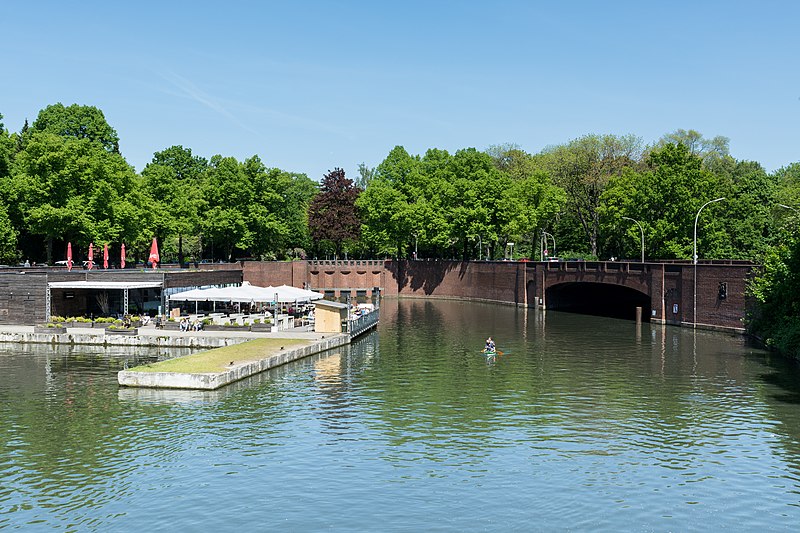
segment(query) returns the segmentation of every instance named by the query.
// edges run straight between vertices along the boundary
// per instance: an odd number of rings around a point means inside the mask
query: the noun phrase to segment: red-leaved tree
[[[326,242],[333,244],[337,256],[341,255],[343,246],[345,242],[359,239],[361,222],[356,209],[355,202],[361,192],[359,188],[354,185],[353,181],[345,177],[345,171],[337,167],[331,172],[325,175],[320,185],[320,190],[313,199],[309,208],[309,228],[312,238],[319,243]]]

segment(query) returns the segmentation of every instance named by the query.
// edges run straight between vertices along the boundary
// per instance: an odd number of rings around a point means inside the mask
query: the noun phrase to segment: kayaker
[[[484,350],[484,352],[495,352],[496,350],[496,346],[491,336],[487,338]]]

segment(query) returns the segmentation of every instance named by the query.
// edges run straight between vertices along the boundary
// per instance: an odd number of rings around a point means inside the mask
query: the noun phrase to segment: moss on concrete
[[[289,349],[311,344],[312,340],[294,339],[259,338],[243,343],[209,350],[190,355],[150,364],[143,365],[128,369],[137,372],[166,372],[189,373],[212,373],[223,372],[233,365],[260,360],[280,353],[281,348]]]

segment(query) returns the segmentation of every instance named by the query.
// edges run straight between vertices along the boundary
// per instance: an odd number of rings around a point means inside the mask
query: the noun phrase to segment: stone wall
[[[549,263],[498,261],[387,261],[318,261],[282,263],[268,262],[245,262],[244,278],[256,285],[285,284],[301,287],[305,286],[337,296],[347,291],[366,291],[369,295],[374,287],[379,287],[383,295],[416,298],[434,297],[483,300],[532,307],[545,299],[547,288],[562,283],[599,283],[623,286],[639,291],[650,298],[652,308],[643,310],[653,320],[660,323],[691,325],[694,321],[694,265],[685,263],[572,262]],[[741,330],[747,307],[746,283],[755,265],[730,262],[698,263],[697,322],[699,326]],[[719,283],[727,283],[726,299],[719,299]]]

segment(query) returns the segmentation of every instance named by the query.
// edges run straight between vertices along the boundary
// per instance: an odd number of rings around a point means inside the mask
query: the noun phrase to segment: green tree
[[[199,252],[200,228],[200,213],[203,203],[201,193],[203,179],[209,163],[204,158],[193,155],[191,149],[177,145],[155,153],[152,160],[142,172],[146,189],[153,200],[153,205],[157,215],[154,220],[155,235],[162,241],[176,239],[175,246],[179,263],[184,264],[184,240],[190,236],[198,243],[191,247]]]
[[[75,104],[65,107],[61,102],[49,106],[40,111],[38,116],[32,125],[31,131],[50,133],[64,137],[73,137],[79,139],[85,139],[97,143],[109,152],[119,153],[119,139],[117,133],[107,122],[102,111],[95,107]]]
[[[564,145],[546,149],[541,155],[542,166],[549,172],[556,184],[564,189],[567,195],[567,203],[566,207],[580,224],[588,244],[588,250],[593,256],[598,256],[598,250],[602,196],[606,186],[613,177],[622,175],[624,169],[634,167],[640,159],[642,151],[640,138],[630,135],[624,136],[606,135],[587,135]]]
[[[363,190],[369,185],[369,183],[375,175],[376,169],[368,167],[365,163],[361,162],[358,166],[358,177],[355,181],[355,186]]]
[[[695,130],[689,130],[679,129],[664,135],[655,146],[662,147],[667,144],[684,144],[692,155],[697,156],[706,164],[729,156],[729,138],[722,136],[717,136],[711,139],[704,138],[702,134]]]
[[[701,257],[732,258],[752,257],[764,245],[760,237],[768,226],[766,205],[770,190],[763,172],[749,164],[732,163],[730,175],[717,175],[704,167],[700,157],[691,153],[685,143],[665,145],[651,152],[645,164],[650,170],[638,171],[630,168],[612,180],[604,193],[602,212],[605,234],[613,236],[624,232],[625,237],[607,245],[611,254],[632,257],[638,256],[638,228],[621,217],[626,216],[638,221],[644,229],[647,257],[662,259],[690,259],[693,251],[694,222],[698,211],[704,203],[717,197],[726,197],[724,207],[714,203],[704,210],[698,233],[698,253]]]
[[[16,263],[18,259],[17,242],[17,231],[13,226],[4,205],[0,204],[0,262],[7,264],[11,264]]]
[[[336,168],[331,172],[327,173],[322,180],[319,193],[314,197],[309,208],[309,226],[312,237],[316,240],[330,242],[334,247],[337,257],[342,254],[343,247],[346,242],[355,240],[359,237],[361,222],[356,207],[356,202],[361,190],[354,186],[352,180],[346,178],[344,170]]]
[[[91,241],[103,242],[111,238],[117,227],[109,215],[116,203],[138,187],[136,174],[120,155],[108,152],[89,140],[58,136],[53,134],[34,132],[15,160],[13,184],[8,193],[16,200],[14,209],[23,220],[29,232],[44,239],[47,262],[52,261],[53,242],[67,240],[84,247]],[[148,218],[140,212],[132,215],[142,221]]]
[[[357,202],[360,217],[363,221],[363,230],[362,237],[367,248],[377,254],[402,256],[404,248],[413,240],[412,233],[417,232],[419,239],[423,239],[421,224],[408,218],[414,211],[411,206],[417,198],[415,185],[419,180],[421,171],[419,159],[411,156],[402,146],[396,146],[376,168],[373,178],[365,191],[359,195]]]
[[[204,240],[208,240],[212,248],[212,257],[223,257],[227,260],[233,260],[235,249],[248,250],[253,243],[253,235],[247,220],[249,208],[254,201],[254,191],[250,180],[241,165],[233,158],[216,155],[211,158],[203,185],[203,196],[205,204],[201,225]]]
[[[10,176],[11,168],[11,163],[14,152],[14,145],[12,140],[2,121],[3,116],[0,112],[0,179],[6,178]]]

